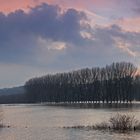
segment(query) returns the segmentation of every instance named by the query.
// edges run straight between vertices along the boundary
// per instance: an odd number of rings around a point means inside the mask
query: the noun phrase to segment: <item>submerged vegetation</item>
[[[0,128],[4,127],[3,122],[3,112],[0,108]]]
[[[124,114],[118,114],[114,116],[109,119],[108,122],[102,122],[98,124],[90,126],[80,126],[64,127],[65,128],[81,129],[89,129],[104,130],[119,131],[123,132],[128,131],[136,131],[138,130],[139,132],[140,128],[140,123],[137,119],[136,120],[134,116],[132,116]]]
[[[89,69],[89,68],[79,70],[66,73],[60,73],[52,75],[47,75],[42,77],[30,79],[31,80],[27,81],[25,85],[27,98],[28,102],[32,103],[39,102],[94,102],[98,103],[102,102],[111,103],[115,102],[116,103],[127,102],[125,103],[131,102],[134,100],[140,100],[140,76],[137,75],[137,69],[133,64],[124,62],[119,62],[121,63],[114,63],[105,67],[101,68],[97,67]]]
[[[125,115],[124,113],[124,115],[118,114],[115,116],[110,118],[109,123],[110,123],[110,127],[115,130],[128,130],[137,129],[138,125],[140,125],[138,121],[139,120],[136,120],[134,116]]]

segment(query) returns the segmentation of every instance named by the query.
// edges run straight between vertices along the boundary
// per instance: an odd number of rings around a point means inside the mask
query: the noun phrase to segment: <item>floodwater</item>
[[[130,106],[123,105],[119,106],[119,108],[115,106],[109,106],[101,107],[97,105],[95,106],[83,106],[78,105],[74,106],[59,106],[37,105],[1,105],[1,109],[3,110],[3,122],[6,126],[10,126],[8,129],[8,127],[0,129],[0,140],[140,140],[140,132],[134,132],[124,133],[104,131],[96,130],[78,129],[74,129],[70,128],[71,129],[63,128],[63,127],[83,125],[88,126],[86,125],[91,125],[105,121],[107,121],[109,118],[117,113],[124,113],[128,114],[135,115],[136,118],[140,120],[140,104],[136,104],[132,105],[128,105]]]

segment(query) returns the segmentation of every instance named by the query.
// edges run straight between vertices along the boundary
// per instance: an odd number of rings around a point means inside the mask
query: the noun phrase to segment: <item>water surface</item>
[[[133,105],[123,105],[119,106],[119,108],[116,106],[102,106],[96,105],[92,106],[76,105],[66,106],[68,107],[62,106],[57,106],[35,105],[1,105],[1,107],[3,111],[4,116],[3,123],[12,127],[8,128],[4,128],[0,130],[0,140],[139,140],[140,136],[140,132],[120,133],[105,131],[92,130],[80,129],[66,129],[62,127],[82,125],[88,126],[86,125],[91,125],[102,122],[102,121],[106,121],[108,120],[110,116],[112,116],[118,112],[121,113],[125,113],[133,115],[135,115],[137,119],[140,119],[140,104],[135,104]]]

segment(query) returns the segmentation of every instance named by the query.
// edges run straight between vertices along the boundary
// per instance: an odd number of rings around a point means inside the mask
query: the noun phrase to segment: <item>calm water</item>
[[[137,117],[136,118],[140,120],[140,104],[135,104],[137,105],[129,106],[122,106],[119,108],[115,107],[117,106],[111,107],[100,107],[96,105],[97,106],[86,106],[66,107],[58,106],[60,107],[54,106],[32,105],[1,105],[2,111],[3,109],[4,118],[3,123],[12,127],[8,128],[4,128],[0,130],[0,140],[140,140],[140,133],[138,132],[124,133],[126,134],[104,131],[100,131],[81,129],[65,129],[61,127],[65,126],[88,125],[92,125],[109,119],[109,117],[119,112],[124,113],[133,114]]]

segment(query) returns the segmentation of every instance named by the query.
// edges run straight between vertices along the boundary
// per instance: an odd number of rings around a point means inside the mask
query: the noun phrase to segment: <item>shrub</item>
[[[123,114],[116,114],[116,115],[110,118],[109,121],[110,122],[103,122],[95,125],[89,126],[79,126],[65,127],[63,128],[68,128],[81,129],[85,129],[83,128],[90,129],[105,130],[117,130],[122,132],[123,130],[123,132],[126,131],[135,130],[133,131],[137,130],[140,130],[140,122],[134,118],[136,117],[134,116]]]
[[[136,120],[134,116],[127,115],[123,114],[118,114],[114,116],[109,119],[110,124],[111,126],[110,127],[115,130],[129,130],[134,129],[134,126],[135,128],[138,123],[139,123],[138,120]]]

